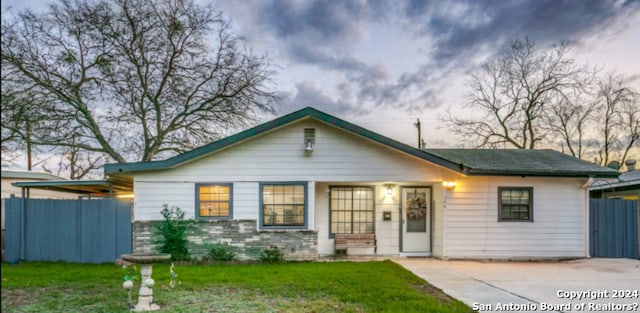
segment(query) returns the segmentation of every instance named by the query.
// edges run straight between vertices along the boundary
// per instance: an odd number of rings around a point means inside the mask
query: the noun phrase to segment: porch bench
[[[377,257],[377,241],[374,234],[335,234],[334,240],[334,244],[335,250],[346,250],[349,248],[374,248],[374,257]]]

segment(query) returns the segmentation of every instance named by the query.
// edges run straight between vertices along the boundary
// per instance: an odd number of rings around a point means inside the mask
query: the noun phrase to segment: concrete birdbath
[[[154,311],[159,309],[159,306],[153,303],[153,295],[152,288],[155,283],[151,277],[152,273],[152,264],[170,261],[171,255],[169,254],[123,254],[121,259],[129,262],[139,264],[141,267],[140,274],[141,272],[141,286],[140,288],[138,302],[132,310],[137,312],[144,311]]]

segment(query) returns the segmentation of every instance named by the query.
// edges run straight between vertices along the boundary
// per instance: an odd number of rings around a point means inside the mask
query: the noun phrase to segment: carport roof
[[[628,171],[621,174],[618,179],[612,180],[597,181],[590,186],[590,190],[594,191],[599,190],[614,190],[618,191],[640,189],[640,170],[635,170],[631,171]]]
[[[25,179],[42,180],[64,180],[64,178],[48,173],[42,172],[26,171],[18,170],[2,169],[0,172],[1,177],[4,178]]]
[[[51,180],[47,181],[17,182],[12,183],[13,186],[24,188],[32,188],[49,190],[63,192],[74,193],[95,196],[107,196],[125,194],[131,194],[133,190],[132,186],[126,183],[109,180],[82,180],[78,181],[62,180]]]

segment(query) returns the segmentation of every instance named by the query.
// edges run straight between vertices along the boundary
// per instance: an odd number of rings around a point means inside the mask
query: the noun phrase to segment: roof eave
[[[467,174],[473,176],[521,176],[544,177],[569,177],[600,178],[617,178],[619,174],[616,172],[599,172],[583,171],[579,172],[569,171],[523,171],[521,170],[517,171],[486,169],[468,169]]]

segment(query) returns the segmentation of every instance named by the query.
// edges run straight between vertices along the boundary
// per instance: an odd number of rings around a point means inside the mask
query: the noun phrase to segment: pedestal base
[[[159,310],[160,308],[159,306],[155,304],[143,305],[137,304],[139,305],[135,305],[134,309],[131,311],[137,312],[152,311]]]
[[[152,262],[164,262],[170,260],[171,256],[170,254],[123,254],[121,257],[123,260],[141,265],[140,275],[141,273],[141,285],[139,294],[138,303],[131,309],[136,312],[153,311],[160,309],[159,305],[153,304],[153,293],[152,288],[156,282],[151,278],[152,272]]]
[[[138,302],[133,310],[133,311],[137,312],[148,311],[154,311],[159,309],[159,305],[153,304],[153,294],[152,287],[154,283],[151,277],[152,273],[152,264],[142,264],[141,267],[141,289],[140,287]]]

